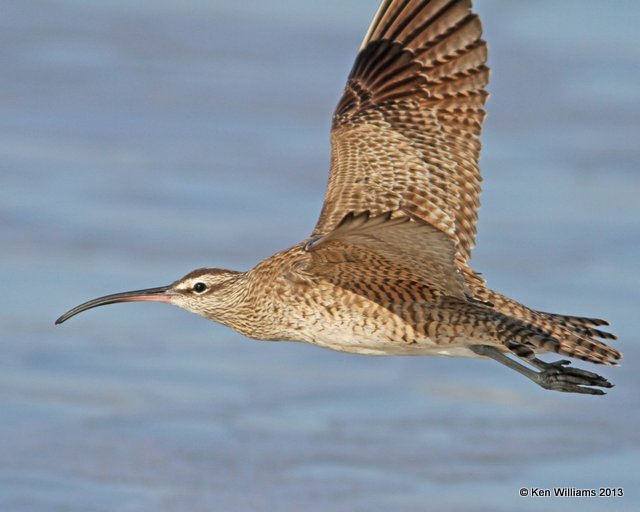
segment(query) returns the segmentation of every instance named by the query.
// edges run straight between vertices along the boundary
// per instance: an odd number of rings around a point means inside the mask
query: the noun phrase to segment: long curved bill
[[[122,302],[145,301],[152,301],[170,303],[170,297],[168,293],[170,286],[159,287],[133,291],[118,293],[105,296],[88,301],[70,310],[58,318],[55,322],[56,325],[60,324],[79,313],[89,309],[104,305]]]

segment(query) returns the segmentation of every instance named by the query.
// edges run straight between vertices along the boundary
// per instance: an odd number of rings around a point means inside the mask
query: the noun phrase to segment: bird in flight
[[[118,302],[154,301],[172,304],[232,328],[248,337],[265,340],[303,341],[330,349],[368,355],[421,355],[490,358],[522,374],[545,389],[599,395],[613,384],[595,373],[571,366],[569,361],[544,362],[538,354],[554,353],[599,364],[616,365],[622,354],[602,341],[616,338],[599,327],[609,324],[604,320],[536,311],[486,287],[485,281],[468,266],[475,242],[481,178],[478,164],[488,78],[487,49],[479,17],[471,11],[471,0],[383,0],[364,38],[333,117],[331,133],[332,154],[329,181],[319,220],[309,238],[260,262],[247,272],[215,268],[196,269],[168,286],[114,294],[85,302],[58,318],[56,325],[89,308]]]

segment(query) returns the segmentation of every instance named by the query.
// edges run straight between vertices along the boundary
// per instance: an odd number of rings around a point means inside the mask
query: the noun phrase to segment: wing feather
[[[322,212],[313,234],[317,236],[329,233],[348,213],[369,211],[374,217],[390,210],[395,216],[405,212],[432,225],[450,237],[454,244],[458,262],[466,263],[474,246],[481,177],[478,166],[480,147],[479,135],[485,115],[484,108],[489,72],[486,66],[487,50],[479,18],[471,12],[469,0],[388,0],[382,2],[362,44],[333,119],[331,172]]]
[[[340,222],[336,228],[326,235],[313,238],[305,244],[305,250],[311,254],[314,263],[306,270],[315,274],[331,274],[344,272],[344,265],[338,265],[346,262],[359,268],[378,268],[382,265],[386,268],[393,269],[445,295],[464,299],[466,295],[465,283],[455,264],[455,246],[449,237],[430,224],[415,220],[408,216],[392,217],[390,212],[373,217],[367,212],[355,215],[350,213]]]

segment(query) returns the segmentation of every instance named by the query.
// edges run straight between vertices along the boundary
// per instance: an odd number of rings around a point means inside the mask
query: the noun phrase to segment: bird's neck
[[[250,301],[249,272],[238,272],[227,282],[221,290],[215,291],[213,297],[204,305],[203,309],[195,312],[207,318],[232,328],[236,330],[240,330],[237,326],[242,323],[244,317],[246,317],[250,311]]]
[[[258,264],[255,268],[247,272],[239,274],[229,288],[227,297],[229,306],[221,311],[217,320],[225,325],[232,328],[245,336],[257,339],[274,339],[272,331],[274,322],[271,305],[274,274],[270,271],[265,272],[262,264]]]

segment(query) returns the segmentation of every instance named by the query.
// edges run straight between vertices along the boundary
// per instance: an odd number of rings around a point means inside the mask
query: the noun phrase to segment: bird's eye
[[[196,282],[193,286],[193,290],[197,293],[203,293],[207,288],[206,284],[202,282]]]

